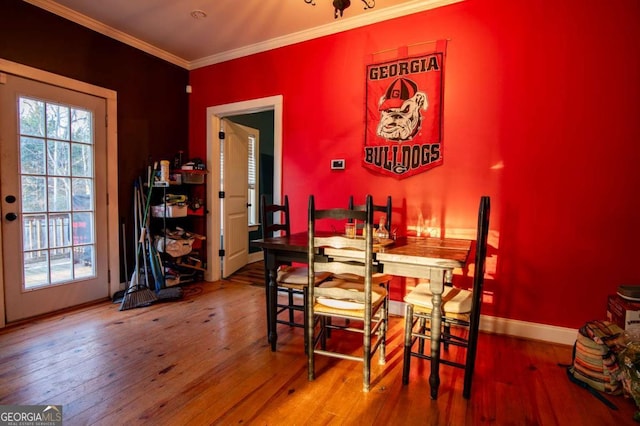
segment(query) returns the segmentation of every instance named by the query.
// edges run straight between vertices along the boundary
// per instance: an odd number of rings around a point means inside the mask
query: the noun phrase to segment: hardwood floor
[[[634,424],[632,416],[636,409],[632,400],[621,397],[608,397],[620,410],[611,410],[583,389],[569,382],[559,363],[570,363],[571,347],[487,334],[481,334],[472,398],[468,401],[462,398],[462,370],[442,366],[439,400],[430,401],[428,387],[428,361],[413,360],[410,385],[401,385],[403,318],[391,317],[386,366],[373,365],[371,393],[362,393],[361,364],[350,361],[316,357],[317,380],[307,382],[302,330],[279,326],[278,352],[272,353],[267,345],[262,265],[249,265],[229,280],[187,285],[183,299],[119,312],[119,305],[106,302],[8,327],[0,332],[0,405],[21,404],[62,404],[64,425],[106,425],[125,424],[182,425],[235,424],[268,425],[470,425],[485,424],[508,425],[593,425]]]

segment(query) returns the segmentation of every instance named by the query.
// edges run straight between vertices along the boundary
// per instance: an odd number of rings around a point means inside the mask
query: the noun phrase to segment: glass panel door
[[[2,193],[2,256],[4,275],[6,321],[10,322],[108,297],[108,259],[106,171],[106,99],[8,74],[0,88],[0,156],[2,160],[0,188]]]

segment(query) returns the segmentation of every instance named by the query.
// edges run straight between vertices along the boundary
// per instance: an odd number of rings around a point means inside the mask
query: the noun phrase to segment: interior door
[[[3,73],[0,77],[0,182],[6,319],[10,322],[109,297],[106,174],[106,103],[105,99]]]
[[[222,229],[224,254],[222,264],[222,276],[226,278],[248,263],[248,147],[249,133],[245,128],[226,119],[221,119],[221,125],[225,134],[222,157],[223,161],[223,167],[222,185],[225,195],[222,200],[223,220]]]

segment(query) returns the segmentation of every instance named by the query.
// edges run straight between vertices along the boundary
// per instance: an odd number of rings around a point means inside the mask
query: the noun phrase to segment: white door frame
[[[205,274],[205,281],[216,281],[221,279],[221,270],[220,259],[218,255],[220,248],[220,201],[218,194],[220,187],[220,142],[218,135],[220,128],[220,119],[229,116],[254,113],[272,110],[274,111],[274,167],[273,198],[275,202],[281,200],[282,174],[282,116],[283,98],[281,94],[275,96],[209,107],[207,109],[207,137],[206,164],[208,172],[207,177],[207,198],[206,202],[208,214],[206,229],[207,229],[207,270]]]
[[[13,62],[0,58],[0,71],[45,83],[81,92],[105,99],[108,120],[107,133],[107,215],[108,227],[107,231],[108,239],[108,277],[119,277],[120,273],[119,252],[118,188],[117,145],[117,92],[104,88]],[[5,327],[4,272],[2,262],[0,260],[0,327]],[[109,291],[111,295],[122,288],[119,279],[109,279]],[[3,259],[2,246],[2,235],[0,226],[0,259]]]

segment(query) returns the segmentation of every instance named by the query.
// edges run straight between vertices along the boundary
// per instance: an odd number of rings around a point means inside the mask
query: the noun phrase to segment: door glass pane
[[[22,213],[34,213],[46,211],[47,194],[46,189],[46,178],[43,177],[29,176],[23,174],[21,178],[21,193],[24,195],[21,197],[22,203]]]
[[[71,145],[73,162],[72,165],[72,175],[79,177],[91,177],[93,174],[93,150],[92,146],[78,143],[74,143]]]
[[[47,160],[48,174],[58,176],[68,176],[70,173],[70,144],[66,142],[54,141],[49,141],[47,144]]]
[[[48,237],[47,216],[42,214],[35,215],[23,215],[23,244],[25,253],[32,251],[37,251],[40,247],[44,247],[48,246]]]
[[[70,184],[71,180],[68,178],[48,178],[48,206],[49,210],[59,212],[71,210],[71,191]]]
[[[48,250],[39,250],[37,251],[29,251],[24,253],[25,275],[24,273],[25,287],[27,289],[38,287],[49,284],[49,271]]]
[[[22,97],[20,101],[20,159],[23,248],[25,289],[29,290],[49,285],[75,282],[79,280],[96,277],[95,222],[95,202],[93,194],[95,184],[93,151],[94,133],[92,112],[41,100]]]
[[[69,108],[65,106],[46,103],[46,133],[48,138],[65,140],[69,140],[70,125],[69,122]]]
[[[87,210],[91,210],[93,205],[93,197],[92,199],[93,190],[92,186],[94,181],[90,179],[72,179],[72,186],[73,198],[72,202],[74,211]]]
[[[87,212],[85,213],[75,213],[73,216],[73,239],[74,245],[89,244],[94,242],[94,222],[93,218],[94,214],[91,212]]]
[[[72,120],[71,123],[71,140],[75,142],[81,142],[90,144],[93,143],[93,133],[92,135],[93,124],[92,119],[93,115],[88,111],[76,109],[71,109]]]
[[[59,283],[72,280],[73,276],[73,272],[71,258],[71,248],[63,248],[50,251],[51,261],[51,283]]]
[[[92,245],[74,247],[74,276],[77,278],[87,278],[92,276],[92,267],[95,263],[95,259],[94,246]]]
[[[22,137],[20,150],[21,154],[21,166],[23,174],[33,174],[44,175],[46,172],[46,158],[44,141],[41,139]]]
[[[44,136],[45,122],[45,103],[37,100],[22,97],[19,102],[20,108],[20,133],[23,135]]]
[[[49,246],[52,248],[59,248],[69,246],[71,239],[70,218],[70,214],[49,214]]]

